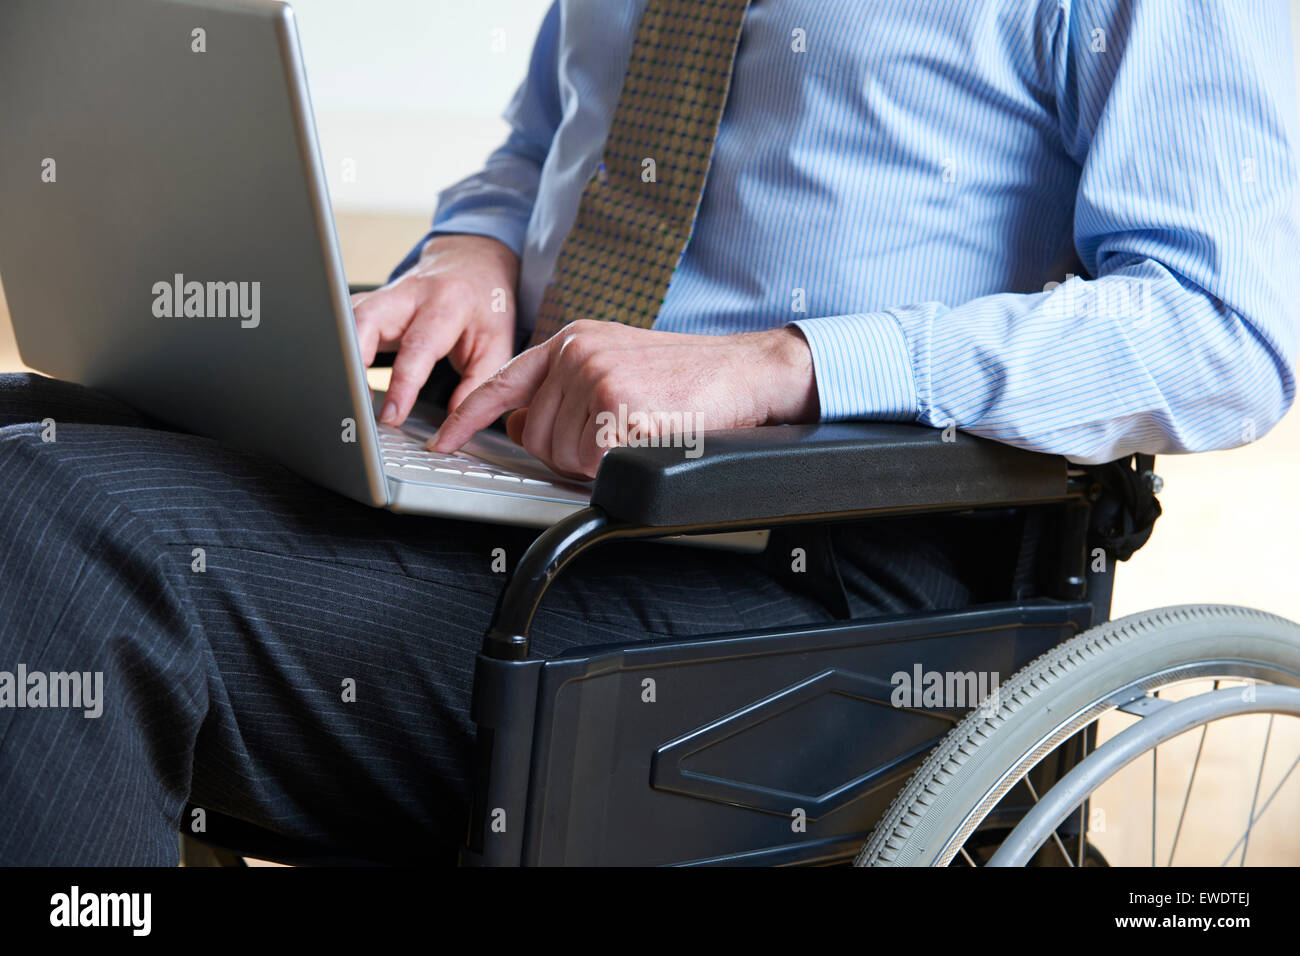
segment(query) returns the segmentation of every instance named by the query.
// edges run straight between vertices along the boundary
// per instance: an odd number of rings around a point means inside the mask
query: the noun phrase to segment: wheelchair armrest
[[[615,520],[644,526],[682,526],[898,511],[921,511],[1043,502],[1068,498],[1067,462],[1062,457],[1035,453],[962,433],[950,434],[917,425],[881,423],[837,423],[813,425],[777,426],[710,432],[700,436],[698,457],[688,457],[682,447],[617,447],[606,454],[597,474],[591,502]]]

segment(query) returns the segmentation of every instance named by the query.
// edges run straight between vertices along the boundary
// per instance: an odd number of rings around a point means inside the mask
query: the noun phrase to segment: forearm
[[[488,236],[507,246],[518,256],[522,250],[529,220],[535,203],[545,150],[527,141],[516,132],[490,156],[483,170],[442,191],[429,234],[470,234]]]
[[[1240,315],[1149,259],[1089,282],[1075,278],[1047,293],[990,295],[954,308],[937,303],[907,306],[858,317],[802,320],[799,324],[812,346],[823,419],[880,418],[917,421],[939,428],[950,426],[1025,448],[1064,455],[1083,463],[1108,461],[1136,451],[1159,453],[1201,451],[1243,444],[1263,434],[1283,415],[1295,396],[1295,343],[1270,342]]]

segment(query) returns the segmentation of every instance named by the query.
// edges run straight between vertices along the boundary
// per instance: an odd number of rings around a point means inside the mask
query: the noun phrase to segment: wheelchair
[[[1088,838],[1089,797],[1119,770],[1173,738],[1235,714],[1300,715],[1300,626],[1257,610],[1217,606],[1173,607],[1109,621],[1115,565],[1143,544],[1159,511],[1154,459],[1142,455],[1092,468],[960,433],[902,424],[843,423],[710,432],[695,459],[672,447],[619,447],[604,456],[589,505],[540,534],[508,577],[477,659],[471,711],[477,729],[474,797],[461,864],[498,866],[787,865],[1106,865]],[[529,627],[549,588],[577,556],[612,541],[894,519],[933,514],[988,540],[990,562],[1005,571],[975,604],[951,611],[895,614],[817,626],[592,646],[543,660],[530,652]],[[372,863],[361,846],[353,857],[293,843],[241,821],[206,812],[206,832],[181,835],[184,865],[238,865],[243,856],[296,864]],[[1013,674],[981,700],[897,701],[894,674]],[[1097,721],[1118,710],[1135,721],[1099,746]],[[1246,831],[1228,856],[1241,852],[1274,793],[1256,793]],[[1210,681],[1213,689],[1177,700],[1159,695],[1168,688]]]

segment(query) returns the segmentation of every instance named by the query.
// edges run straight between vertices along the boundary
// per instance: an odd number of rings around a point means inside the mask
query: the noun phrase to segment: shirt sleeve
[[[965,303],[913,302],[874,313],[796,320],[812,351],[823,420],[894,419],[948,427],[1092,464],[1135,453],[1194,452],[1245,444],[1269,430],[1293,403],[1300,334],[1300,197],[1297,168],[1297,118],[1286,3],[1166,2],[1162,0],[1075,0],[1062,4],[1052,48],[1061,144],[1081,166],[1074,213],[1074,243],[1087,277],[1064,277],[1038,293],[989,295]]]
[[[511,129],[505,143],[490,155],[482,169],[441,192],[430,230],[391,274],[390,281],[414,266],[426,241],[435,235],[452,233],[473,234],[494,238],[511,248],[517,255],[521,253],[537,192],[543,166],[562,115],[557,82],[557,52],[560,29],[560,12],[558,0],[547,10],[534,45],[527,74],[503,114]]]

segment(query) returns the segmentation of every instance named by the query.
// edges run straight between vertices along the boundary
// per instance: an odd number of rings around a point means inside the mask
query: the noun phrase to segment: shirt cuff
[[[521,257],[526,235],[528,223],[526,218],[521,221],[514,209],[480,210],[455,214],[443,219],[435,220],[433,227],[416,245],[406,257],[392,272],[388,281],[392,281],[411,269],[417,262],[424,246],[431,237],[444,234],[467,234],[484,236],[498,240],[511,249],[516,255]]]
[[[822,421],[871,420],[916,422],[919,414],[918,395],[905,335],[898,321],[888,311],[795,320],[792,324],[800,329],[811,349]]]

